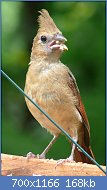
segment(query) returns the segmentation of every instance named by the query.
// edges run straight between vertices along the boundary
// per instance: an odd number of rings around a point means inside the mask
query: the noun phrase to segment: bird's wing
[[[88,135],[88,139],[90,135],[90,127],[87,116],[85,110],[84,106],[81,99],[80,93],[78,87],[76,83],[76,81],[72,73],[70,71],[69,76],[68,84],[72,91],[74,96],[75,96],[78,102],[79,103],[75,105],[82,118],[84,126],[85,126],[85,130]]]
[[[83,124],[84,136],[82,140],[85,142],[82,144],[79,143],[79,135],[78,138],[78,142],[86,152],[88,152],[89,155],[95,159],[95,158],[91,149],[90,144],[89,146],[90,142],[89,143],[90,139],[90,127],[87,116],[85,110],[84,106],[82,102],[78,87],[76,83],[76,81],[74,77],[70,71],[69,74],[69,79],[68,84],[72,91],[78,102],[79,103],[75,105],[82,118],[83,122]],[[86,156],[81,151],[80,152],[76,146],[74,153],[74,160],[77,162],[83,162],[93,164],[93,162]]]

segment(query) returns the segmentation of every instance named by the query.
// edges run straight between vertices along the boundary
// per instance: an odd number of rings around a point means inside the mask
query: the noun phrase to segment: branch
[[[71,162],[73,163],[64,162],[63,164],[59,165],[56,168],[57,162],[58,161],[51,159],[41,159],[31,158],[29,159],[25,157],[21,156],[9,155],[5,154],[1,154],[2,166],[2,175],[5,176],[9,175],[16,176],[31,176],[35,175],[46,176],[105,176],[105,175],[97,166],[89,164],[79,162],[77,163]],[[101,166],[105,169],[107,168],[105,166]]]

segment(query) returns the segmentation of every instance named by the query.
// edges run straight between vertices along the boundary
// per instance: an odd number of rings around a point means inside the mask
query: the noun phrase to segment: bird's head
[[[59,58],[62,52],[66,50],[68,50],[67,46],[65,45],[66,39],[62,34],[62,33],[56,26],[53,20],[50,16],[47,10],[43,9],[40,11],[39,12],[40,14],[38,18],[39,28],[36,37],[34,39],[32,50],[31,58],[35,59],[35,57],[40,55],[44,56],[53,57]]]

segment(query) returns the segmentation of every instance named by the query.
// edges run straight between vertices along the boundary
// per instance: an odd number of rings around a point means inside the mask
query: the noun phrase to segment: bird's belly
[[[58,95],[54,94],[51,97],[48,93],[48,96],[41,96],[43,97],[37,96],[34,98],[33,99],[48,115],[60,126],[67,132],[72,136],[73,136],[76,128],[77,131],[77,127],[81,126],[80,125],[80,122],[78,118],[76,113],[75,112],[76,110],[74,105],[68,101],[69,102],[64,102],[64,100],[56,96]],[[45,128],[52,134],[57,136],[57,135],[61,133],[61,132],[50,120],[35,107],[30,101],[26,99],[26,102],[28,107],[30,111],[34,117],[40,124],[41,126]]]

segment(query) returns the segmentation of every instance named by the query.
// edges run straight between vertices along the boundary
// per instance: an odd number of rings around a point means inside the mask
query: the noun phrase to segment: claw
[[[26,159],[34,158],[38,157],[37,156],[31,152],[29,152],[30,153],[27,153],[26,157],[28,158]]]
[[[30,152],[28,153],[27,153],[26,157],[28,158],[26,159],[34,158],[41,159],[45,159],[45,154],[43,154],[43,153],[39,155],[39,154],[36,155],[31,152]]]
[[[57,166],[62,165],[64,163],[68,163],[66,162],[71,163],[75,163],[75,161],[69,158],[65,159],[58,160],[58,161],[55,167],[56,170]]]

